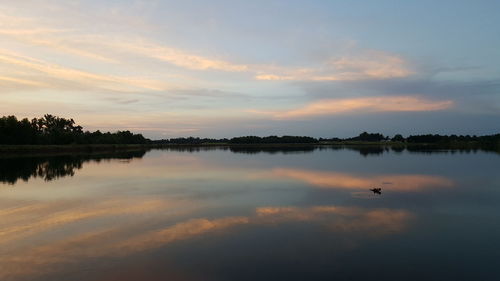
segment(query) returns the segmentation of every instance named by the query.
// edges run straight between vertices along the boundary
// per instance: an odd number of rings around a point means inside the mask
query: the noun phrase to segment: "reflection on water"
[[[346,173],[309,171],[310,170],[287,169],[279,168],[272,170],[272,174],[278,177],[285,178],[289,178],[303,181],[313,186],[323,188],[335,188],[359,190],[367,190],[374,186],[384,186],[384,190],[395,191],[417,191],[430,188],[452,187],[454,185],[453,181],[445,177],[424,175],[388,175],[366,176],[358,176]]]
[[[500,245],[495,242],[500,232],[499,220],[500,178],[496,170],[500,161],[499,155],[480,152],[470,154],[462,153],[415,154],[406,150],[383,149],[380,153],[337,147],[282,148],[250,147],[225,148],[209,147],[177,147],[168,149],[99,155],[5,158],[0,160],[2,184],[13,188],[0,188],[0,280],[84,280],[97,281],[120,280],[460,280],[497,280],[496,260],[500,258]],[[371,192],[376,188],[382,188],[381,196]]]
[[[340,147],[328,146],[300,145],[247,145],[225,146],[200,146],[180,145],[178,146],[168,146],[161,149],[171,151],[188,152],[192,153],[196,152],[211,151],[217,150],[224,151],[230,151],[236,153],[254,154],[263,153],[275,154],[280,153],[284,154],[293,153],[307,153],[312,152],[316,150],[329,149],[341,149]]]
[[[4,183],[15,184],[19,179],[27,181],[31,178],[41,178],[46,181],[50,181],[56,179],[67,176],[74,176],[76,170],[81,169],[84,162],[99,162],[105,160],[117,159],[126,160],[130,160],[134,158],[142,158],[147,151],[143,150],[141,151],[134,151],[118,152],[110,154],[99,154],[67,155],[50,156],[12,157],[4,158],[0,157],[0,182]]]
[[[143,157],[148,150],[140,150],[136,151],[129,151],[104,154],[85,154],[69,155],[47,156],[0,157],[0,182],[5,183],[14,184],[19,180],[27,181],[31,178],[40,178],[49,181],[67,176],[74,176],[76,170],[81,169],[83,164],[87,162],[98,162],[104,160],[111,160],[115,159],[130,160]],[[235,146],[229,147],[221,146],[171,146],[163,149],[168,151],[183,152],[188,152],[193,153],[207,151],[230,151],[234,153],[256,154],[261,153],[266,153],[273,154],[280,153],[284,154],[293,153],[310,153],[315,151],[334,150],[340,150],[345,148],[338,146]],[[358,151],[362,156],[373,155],[379,155],[386,151],[390,148],[378,147],[348,147],[347,149]]]
[[[116,225],[102,229],[72,236],[66,239],[53,241],[48,245],[26,248],[22,251],[0,257],[3,268],[0,277],[18,276],[37,274],[50,272],[56,264],[76,263],[83,258],[112,257],[122,257],[150,249],[159,248],[179,240],[183,240],[215,231],[230,231],[232,227],[245,224],[255,227],[272,224],[276,225],[296,222],[321,224],[325,231],[337,233],[368,233],[366,238],[370,238],[402,232],[407,227],[412,216],[410,212],[402,210],[378,209],[362,209],[358,207],[315,206],[307,208],[285,207],[265,207],[257,208],[254,214],[248,217],[224,217],[215,219],[199,218],[185,220],[163,228],[130,235],[122,235],[131,232],[132,226]],[[2,245],[20,240],[18,233],[29,231],[32,236],[47,230],[48,225],[54,224],[58,227],[81,220],[90,218],[95,219],[103,216],[122,215],[130,215],[145,212],[158,211],[166,207],[165,202],[153,201],[145,201],[138,204],[130,202],[120,202],[131,204],[130,208],[118,210],[117,202],[95,206],[103,209],[99,210],[78,209],[78,213],[65,213],[36,223],[32,225],[26,225],[24,229],[8,228],[2,234]],[[26,213],[26,209],[1,214],[3,218],[8,215]]]
[[[318,149],[322,149],[322,147],[308,146],[290,146],[276,147],[268,146],[270,147],[253,146],[255,147],[250,146],[246,147],[242,146],[234,146],[230,147],[230,151],[236,153],[254,154],[261,153],[267,153],[272,154],[281,153],[285,154],[292,153],[309,153],[314,151]],[[328,149],[334,149],[336,148],[330,147],[325,148]]]
[[[189,152],[193,153],[198,152],[219,150],[226,151],[228,150],[235,153],[256,154],[262,153],[277,154],[302,153],[310,153],[315,151],[336,150],[350,150],[355,151],[364,156],[379,156],[385,153],[393,152],[394,153],[401,153],[405,151],[418,154],[456,154],[454,153],[465,154],[483,152],[498,153],[498,151],[484,151],[475,148],[467,149],[450,149],[445,147],[441,148],[437,146],[432,147],[419,145],[403,146],[392,146],[370,145],[366,146],[352,145],[282,145],[265,144],[263,145],[245,145],[223,146],[193,146],[187,145],[171,146],[163,148],[163,150]]]

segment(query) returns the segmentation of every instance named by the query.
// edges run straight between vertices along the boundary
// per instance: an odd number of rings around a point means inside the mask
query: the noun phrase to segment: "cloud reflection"
[[[272,175],[277,177],[288,178],[304,182],[313,186],[321,188],[344,189],[360,190],[367,189],[382,185],[384,190],[397,191],[421,191],[427,189],[439,187],[440,188],[452,187],[454,185],[453,181],[442,176],[438,176],[411,174],[405,175],[397,174],[391,175],[369,176],[360,176],[348,173],[332,172],[322,172],[299,169],[277,168],[272,170]]]
[[[408,225],[409,220],[413,217],[412,213],[405,210],[381,209],[368,209],[357,207],[331,206],[314,206],[305,208],[293,207],[263,207],[256,210],[257,215],[262,221],[266,222],[281,223],[293,221],[302,221],[319,223],[323,225],[328,229],[335,232],[359,232],[364,233],[366,230],[366,236],[375,235],[380,235],[400,232],[404,230]]]
[[[3,221],[4,238],[8,238],[9,243],[4,245],[0,259],[1,270],[0,275],[1,280],[13,280],[20,277],[37,276],[63,270],[62,266],[78,263],[90,258],[104,258],[128,256],[143,251],[162,247],[174,242],[212,233],[216,231],[234,231],[234,227],[240,225],[249,225],[253,227],[263,227],[270,224],[297,223],[311,223],[319,225],[328,231],[339,233],[357,233],[373,237],[397,233],[405,230],[413,215],[409,212],[404,210],[378,209],[368,209],[356,207],[332,206],[288,207],[264,207],[256,208],[255,212],[247,216],[229,216],[218,218],[197,218],[193,215],[175,222],[176,217],[181,218],[187,213],[171,213],[170,219],[166,221],[164,211],[176,209],[190,202],[177,203],[158,200],[146,200],[137,203],[122,201],[105,201],[93,206],[59,211],[58,208],[68,208],[71,204],[57,206],[39,203],[12,209],[0,213],[0,218],[18,217],[9,221]],[[86,219],[87,231],[76,231],[78,226],[73,224],[73,231],[63,227]],[[133,214],[152,217],[151,225],[144,224],[144,219],[134,220]],[[33,245],[33,239],[27,239],[27,233],[38,239],[38,245]],[[109,217],[106,224],[97,224],[104,216]],[[43,234],[49,230],[56,235],[47,237]],[[168,226],[159,229],[155,227],[160,223]],[[125,223],[120,217],[124,215],[129,217]],[[32,219],[41,214],[42,218],[38,221]]]
[[[48,204],[39,203],[10,209],[0,212],[0,218],[2,221],[2,227],[0,231],[0,246],[29,236],[39,235],[43,232],[66,226],[74,223],[122,215],[129,215],[147,213],[175,206],[175,202],[168,202],[164,200],[152,199],[141,200],[137,202],[131,199],[106,200],[95,203],[87,203],[84,205],[78,202],[67,202]],[[127,205],[127,209],[122,207]]]

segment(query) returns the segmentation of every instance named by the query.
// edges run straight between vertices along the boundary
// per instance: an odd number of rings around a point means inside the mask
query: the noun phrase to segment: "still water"
[[[291,149],[229,148],[153,150],[104,155],[0,157],[0,280],[89,280],[93,281],[162,280],[500,280],[500,154],[485,152],[429,151],[396,151],[382,148],[362,149],[305,147]],[[371,188],[381,188],[381,194],[374,193]]]

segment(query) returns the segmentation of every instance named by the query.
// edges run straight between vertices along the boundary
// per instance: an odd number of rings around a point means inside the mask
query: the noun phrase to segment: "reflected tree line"
[[[102,161],[117,160],[129,160],[142,158],[148,150],[139,150],[135,151],[118,152],[110,154],[67,155],[49,156],[10,157],[6,158],[0,158],[0,183],[14,184],[19,180],[27,181],[31,178],[40,178],[46,181],[49,181],[69,176],[74,176],[76,171],[82,168],[84,163],[89,162],[94,162],[98,163]]]
[[[112,153],[59,155],[53,156],[33,156],[11,157],[0,157],[0,183],[13,184],[20,180],[27,181],[32,178],[40,178],[46,181],[50,181],[69,176],[74,176],[77,170],[81,169],[85,163],[92,162],[98,163],[102,161],[123,160],[129,161],[142,158],[149,149],[142,149],[140,150],[114,152]],[[301,145],[297,146],[170,146],[158,149],[176,152],[185,152],[192,153],[217,150],[226,151],[233,153],[256,154],[286,154],[311,153],[315,151],[338,150],[349,150],[358,152],[361,156],[379,156],[385,153],[401,153],[405,151],[412,153],[475,153],[479,149],[465,149],[453,150],[445,149],[441,150],[431,149],[424,149],[417,147],[391,146],[360,146],[338,145],[321,146],[321,145]]]
[[[158,149],[179,152],[186,152],[191,153],[207,151],[228,151],[233,153],[256,154],[261,153],[274,154],[281,153],[285,154],[294,153],[305,153],[312,152],[319,149],[330,149],[333,147],[323,147],[308,145],[286,146],[232,146],[223,145],[219,146],[168,146]]]
[[[475,153],[481,150],[475,148],[453,149],[431,149],[427,146],[409,146],[409,147],[397,145],[371,145],[367,146],[345,145],[305,145],[283,146],[231,146],[223,145],[219,146],[215,145],[213,146],[168,146],[158,149],[176,152],[185,152],[192,153],[208,151],[228,151],[233,153],[254,154],[286,154],[309,153],[316,151],[339,150],[349,150],[357,152],[363,156],[378,156],[387,153],[402,153],[406,151],[410,153],[431,154]]]

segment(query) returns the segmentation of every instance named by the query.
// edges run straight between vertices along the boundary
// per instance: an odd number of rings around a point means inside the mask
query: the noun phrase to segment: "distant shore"
[[[449,135],[429,134],[404,136],[396,133],[393,137],[385,136],[380,133],[369,133],[365,131],[354,137],[346,138],[331,137],[325,138],[321,137],[282,135],[256,136],[249,135],[229,138],[183,137],[155,140],[148,139],[142,135],[128,131],[102,132],[98,130],[93,132],[85,130],[72,119],[63,118],[46,113],[43,117],[28,120],[27,118],[19,119],[15,116],[6,116],[0,117],[0,155],[10,154],[73,153],[84,153],[145,150],[154,148],[185,147],[227,147],[235,149],[249,147],[253,149],[258,148],[289,148],[298,149],[302,147],[309,149],[316,147],[334,146],[369,147],[390,147],[397,151],[404,149],[412,150],[425,149],[437,149],[480,150],[500,152],[500,134],[478,136],[474,135]]]
[[[458,143],[446,144],[424,143],[409,143],[388,141],[384,142],[345,141],[344,141],[339,142],[301,143],[247,143],[249,144],[215,143],[183,144],[79,144],[57,145],[0,145],[0,155],[11,154],[63,154],[82,153],[130,151],[155,149],[170,148],[193,147],[245,147],[254,148],[265,147],[269,148],[290,147],[298,148],[301,147],[325,147],[332,146],[337,147],[341,146],[362,147],[386,147],[418,149],[462,149],[494,151],[499,152],[496,147],[487,147],[474,143]]]

